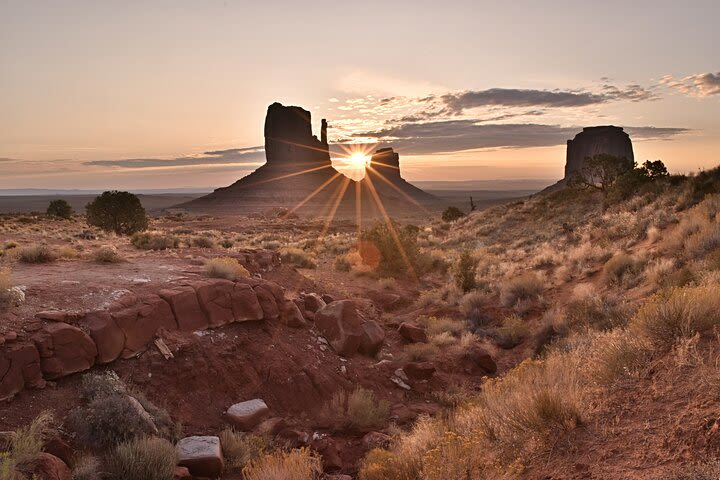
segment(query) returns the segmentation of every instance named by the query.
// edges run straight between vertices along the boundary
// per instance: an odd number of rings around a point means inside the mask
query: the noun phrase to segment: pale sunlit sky
[[[330,142],[384,142],[398,150],[404,177],[410,180],[556,179],[562,177],[566,141],[584,126],[610,124],[624,126],[633,139],[637,161],[661,158],[674,172],[688,172],[720,165],[720,28],[720,1],[702,1],[436,1],[264,1],[0,0],[0,188],[152,188],[217,187],[227,185],[263,163],[263,124],[266,107],[275,101],[311,109],[317,134],[321,117],[330,120]]]

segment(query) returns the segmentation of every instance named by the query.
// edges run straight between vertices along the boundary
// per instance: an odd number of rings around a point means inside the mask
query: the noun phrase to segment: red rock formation
[[[600,154],[607,154],[619,157],[624,157],[630,160],[634,160],[634,156],[632,144],[629,136],[621,127],[611,126],[598,126],[594,127],[585,127],[582,132],[576,135],[573,140],[568,140],[567,145],[565,175],[566,178],[581,170],[585,159]]]

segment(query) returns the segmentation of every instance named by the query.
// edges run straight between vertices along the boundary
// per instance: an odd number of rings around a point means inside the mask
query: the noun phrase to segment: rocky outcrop
[[[301,164],[302,168],[330,167],[331,163],[327,141],[327,123],[323,118],[321,136],[322,140],[318,140],[316,136],[312,135],[311,112],[297,106],[285,106],[276,102],[269,106],[267,111],[264,130],[267,165],[297,166]]]
[[[399,158],[399,154],[395,152],[391,147],[377,149],[375,153],[372,155],[370,163],[382,176],[391,181],[401,180]]]
[[[571,140],[567,140],[567,147],[565,171],[565,178],[569,178],[574,173],[581,171],[583,165],[586,158],[601,154],[606,154],[620,157],[624,157],[630,160],[634,160],[634,156],[632,144],[629,136],[621,127],[611,126],[597,126],[595,127],[585,127],[582,132],[578,134]]]

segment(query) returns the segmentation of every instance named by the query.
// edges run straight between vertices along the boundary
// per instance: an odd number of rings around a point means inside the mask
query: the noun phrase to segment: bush
[[[335,258],[334,268],[339,271],[345,272],[349,272],[352,266],[346,255],[341,255]]]
[[[477,328],[485,326],[490,320],[488,316],[484,312],[484,307],[488,299],[486,294],[479,292],[471,292],[464,295],[461,301],[460,310],[465,317],[472,328]]]
[[[202,248],[215,248],[215,243],[212,238],[202,235],[192,237],[191,241],[191,245],[195,247]]]
[[[610,285],[617,285],[627,281],[633,276],[639,272],[640,268],[640,262],[636,261],[632,256],[624,253],[618,253],[607,261],[603,268],[603,275],[606,283]]]
[[[456,285],[465,293],[475,288],[476,286],[475,270],[478,264],[478,259],[474,258],[469,251],[465,250],[461,254],[456,266],[454,277]]]
[[[220,438],[224,457],[228,468],[234,470],[241,470],[251,462],[265,454],[271,446],[268,438],[250,433],[239,432],[231,428],[226,428],[220,434]]]
[[[280,249],[280,257],[283,262],[289,263],[301,268],[313,269],[317,266],[313,257],[302,249],[293,247],[285,247]]]
[[[250,274],[247,269],[234,258],[230,257],[218,257],[206,261],[205,266],[206,273],[209,277],[218,278],[222,278],[234,281],[240,278],[246,278],[250,276]]]
[[[137,248],[145,250],[161,250],[177,248],[179,244],[179,240],[177,237],[160,232],[138,232],[132,235],[131,242]]]
[[[720,323],[720,295],[718,295],[718,284],[707,286],[671,288],[655,295],[644,304],[640,308],[630,322],[630,329],[632,333],[648,339],[655,346],[662,349],[669,349],[678,339],[691,337],[697,333],[702,333],[708,331]]]
[[[99,480],[102,478],[100,462],[95,456],[89,455],[85,455],[76,460],[72,469],[72,480]]]
[[[73,210],[67,201],[61,199],[51,201],[46,211],[46,215],[65,219],[70,219],[73,214]]]
[[[2,268],[0,271],[0,312],[1,312],[11,307],[14,301],[14,296],[10,290],[13,286],[11,272],[9,268]]]
[[[95,251],[93,255],[95,262],[100,263],[118,263],[122,261],[122,259],[119,254],[116,248],[108,245],[104,245],[99,248]]]
[[[525,321],[517,315],[511,315],[503,320],[502,326],[496,328],[492,331],[492,335],[496,343],[503,348],[510,349],[520,344],[528,335],[530,330],[526,321]]]
[[[33,245],[28,247],[24,247],[20,249],[19,258],[21,262],[25,263],[40,264],[54,262],[58,257],[57,253],[47,245]]]
[[[321,459],[317,454],[306,448],[294,449],[288,452],[279,450],[265,455],[253,461],[242,470],[244,480],[320,480],[323,471]]]
[[[117,445],[108,456],[105,463],[111,480],[141,479],[146,480],[173,480],[177,459],[175,447],[166,439],[146,437],[136,439]]]
[[[541,278],[537,275],[533,273],[526,273],[510,280],[504,283],[501,288],[500,297],[500,301],[502,305],[508,307],[516,305],[520,301],[537,299],[544,289],[544,284]]]
[[[393,221],[389,223],[378,223],[371,229],[362,233],[359,251],[364,264],[373,268],[383,275],[392,276],[405,276],[414,274],[419,276],[422,272],[417,243],[417,228],[410,225],[403,227]]]
[[[354,430],[363,431],[382,426],[388,417],[390,409],[389,402],[382,400],[378,400],[373,392],[358,386],[349,396],[344,390],[337,391],[323,408],[321,417],[325,423],[338,430]]]
[[[451,206],[446,208],[442,214],[442,220],[446,222],[452,222],[461,218],[466,215],[458,208],[454,206]]]
[[[137,196],[129,192],[115,191],[106,191],[86,206],[87,223],[92,226],[97,226],[103,230],[113,232],[119,235],[130,235],[148,228],[148,220],[145,210]]]

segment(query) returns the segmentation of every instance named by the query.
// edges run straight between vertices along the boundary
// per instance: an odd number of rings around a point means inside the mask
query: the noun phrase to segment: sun
[[[347,160],[351,168],[365,168],[369,160],[368,156],[362,152],[357,151],[351,154]]]

